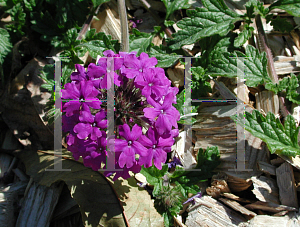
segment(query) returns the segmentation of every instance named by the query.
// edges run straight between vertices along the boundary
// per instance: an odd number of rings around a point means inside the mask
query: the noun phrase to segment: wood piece
[[[265,162],[259,161],[257,162],[259,170],[267,174],[274,175],[276,175],[276,167],[272,165]]]
[[[226,181],[227,180],[218,179],[214,179],[211,184],[211,187],[208,187],[206,190],[207,194],[211,196],[215,199],[219,198],[222,193],[229,193],[230,191],[230,190]]]
[[[253,183],[254,188],[252,191],[254,195],[255,195],[257,199],[263,202],[272,202],[276,204],[280,204],[278,196],[279,196],[278,192],[278,188],[276,183],[275,180],[272,179],[264,176],[260,176],[259,178],[255,177],[251,177],[251,179]]]
[[[118,14],[114,10],[107,6],[105,6],[104,10],[100,11],[97,15],[98,20],[93,19],[93,21],[91,23],[91,28],[95,28],[97,33],[99,32],[103,32],[107,35],[111,35],[113,40],[114,39],[121,40],[121,29],[120,20]]]
[[[167,69],[167,73],[174,86],[178,87],[178,88],[184,85],[184,65],[180,65],[182,64],[178,65],[177,65],[173,68],[171,68]]]
[[[224,198],[219,198],[220,202],[221,201],[226,205],[227,205],[233,209],[245,215],[250,216],[256,216],[257,214],[253,212],[242,206],[242,205],[235,201]]]
[[[0,177],[1,179],[8,170],[10,166],[13,159],[13,156],[3,153],[0,153]]]
[[[224,193],[221,195],[229,199],[245,203],[252,203],[255,202],[244,198],[240,198],[240,197],[231,193]]]
[[[266,90],[255,94],[256,104],[256,109],[259,111],[263,111],[263,113],[266,113],[271,112],[275,115],[279,114],[279,101],[278,96],[274,94],[274,92]]]
[[[291,57],[281,56],[277,56],[274,60],[274,64],[276,72],[278,75],[282,75],[299,72],[300,71],[299,62],[298,58],[295,56]]]
[[[19,196],[23,194],[25,190],[27,183],[25,182],[18,182],[8,186],[0,189],[0,224],[1,226],[10,227],[15,227],[15,223],[17,218],[15,214],[19,211],[16,205],[19,201]]]
[[[243,216],[236,212],[214,199],[209,196],[203,196],[203,197],[195,199],[195,205],[191,205],[187,210],[188,212],[188,216],[185,224],[188,226],[207,227],[207,226],[230,227],[236,227],[240,223],[247,221]]]
[[[200,148],[206,149],[209,146],[219,146],[221,163],[214,171],[227,171],[230,169],[236,169],[237,147],[236,136],[237,138],[237,127],[235,122],[230,117],[236,114],[237,110],[236,105],[226,105],[220,106],[217,105],[213,106],[205,107],[199,110],[196,118],[198,121],[191,127],[195,131],[195,135],[197,139],[194,149],[196,151]],[[243,139],[245,135],[245,169],[257,169],[256,164],[256,160],[266,161],[267,159],[266,153],[261,140],[253,136],[247,131],[242,130],[238,133],[242,133]],[[252,108],[246,105],[239,105],[238,109],[238,113],[242,113],[244,111],[252,112]]]
[[[280,205],[272,203],[257,201],[257,202],[250,204],[245,205],[245,207],[251,209],[251,210],[258,209],[271,212],[273,213],[277,213],[283,211],[297,211],[297,209],[296,208],[282,205]]]
[[[271,164],[274,165],[279,165],[285,162],[285,160],[280,157],[278,157],[275,159],[270,160]]]
[[[33,183],[30,188],[29,192],[27,196],[24,200],[17,220],[16,227],[23,227],[42,226],[46,227],[49,226],[52,214],[57,203],[63,186],[63,184],[52,184],[50,188],[42,185],[38,185],[37,183]]]
[[[261,226],[266,227],[273,227],[277,226],[284,227],[288,227],[288,223],[289,219],[287,216],[281,217],[272,216],[264,215],[258,215],[251,219],[248,226],[249,227],[257,227]]]
[[[245,172],[240,172],[226,171],[228,172],[224,172],[227,174],[228,178],[227,182],[231,191],[234,192],[238,192],[246,190],[252,185],[251,177],[252,175],[256,175],[258,173],[252,172],[249,173]]]
[[[276,169],[277,181],[278,186],[279,190],[279,198],[282,205],[290,206],[293,207],[298,208],[298,202],[294,176],[292,166],[288,163],[283,163],[281,166]]]

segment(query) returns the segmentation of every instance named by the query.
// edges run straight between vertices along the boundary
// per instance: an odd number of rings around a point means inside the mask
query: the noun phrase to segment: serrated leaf
[[[271,25],[273,26],[274,30],[276,30],[282,32],[282,33],[287,32],[289,33],[290,32],[294,29],[293,25],[288,21],[287,20],[286,18],[276,17],[276,18],[271,20]]]
[[[158,169],[154,166],[152,166],[148,168],[146,168],[142,166],[142,168],[140,172],[142,174],[146,177],[148,183],[152,184],[150,185],[154,185],[158,183],[159,183],[161,177],[162,177],[167,173],[168,169],[168,165],[163,165],[161,170]]]
[[[264,3],[258,0],[252,0],[248,1],[245,5],[248,12],[245,14],[249,16],[252,11],[252,15],[253,13],[253,9],[262,16],[265,17],[269,12],[269,8],[265,8],[264,5]],[[251,15],[250,17],[252,17]]]
[[[162,0],[166,8],[166,19],[165,17],[166,21],[169,17],[171,15],[177,10],[181,9],[185,9],[189,8],[190,5],[188,4],[188,0]]]
[[[248,131],[254,136],[259,138],[266,143],[271,153],[273,153],[295,157],[295,156],[300,154],[300,148],[297,139],[299,131],[299,127],[297,127],[294,118],[290,115],[288,115],[285,121],[284,128],[283,126],[278,118],[276,119],[273,113],[269,112],[265,118],[258,110],[253,110],[252,114],[248,112],[245,112],[245,115],[241,114],[238,116],[232,117],[234,120]]]
[[[0,48],[0,64],[3,64],[4,60],[4,59],[9,52],[11,51],[12,47],[12,45],[9,38],[9,34],[5,29],[1,28],[0,29],[0,41],[1,39]]]
[[[226,6],[223,0],[203,0],[202,2],[205,8],[197,8],[194,10],[187,10],[187,17],[177,23],[177,26],[183,30],[181,30],[174,34],[174,38],[171,42],[176,42],[169,47],[175,49],[179,49],[183,45],[195,43],[199,39],[217,34],[224,36],[231,30],[234,28],[234,23],[239,20],[241,20],[240,16]]]
[[[294,16],[299,17],[300,17],[300,0],[281,0],[277,1],[268,7],[271,10],[275,8],[276,8],[284,10],[288,13]]]
[[[158,65],[157,63],[156,67],[167,68],[171,66],[178,60],[182,57],[174,53],[168,54],[166,50],[163,50],[163,46],[161,45],[160,47],[156,46],[152,46],[150,50],[149,55],[151,57],[155,57],[158,61]]]
[[[212,61],[207,70],[206,74],[232,77],[236,77],[238,75],[244,75],[244,79],[246,79],[246,85],[250,87],[255,87],[260,84],[264,84],[266,82],[272,82],[268,75],[267,68],[267,60],[265,52],[260,54],[258,50],[249,44],[246,48],[246,54],[237,51],[233,53],[221,52],[214,52],[214,56],[212,56]],[[238,58],[239,57],[244,58],[244,63]],[[239,62],[239,66],[244,66],[242,68],[238,68],[238,60]],[[244,72],[241,71],[244,67]]]
[[[247,42],[246,41],[250,39],[252,35],[252,33],[254,30],[254,28],[253,27],[249,27],[246,23],[244,27],[244,29],[238,34],[238,38],[237,36],[234,41],[234,45],[235,47],[239,47],[243,45],[243,44]]]
[[[149,33],[147,33],[141,32],[136,29],[133,29],[132,32],[134,34],[130,35],[130,41],[129,48],[130,52],[135,51],[137,52],[137,55],[139,55],[143,52],[148,52],[149,48],[150,48],[153,37],[153,35]]]
[[[290,101],[296,104],[300,104],[300,95],[297,91],[297,89],[299,86],[299,82],[297,76],[293,74],[291,74],[291,77],[284,77],[283,79],[279,80],[279,82],[275,84],[272,82],[268,82],[265,87],[267,89],[272,91],[277,94],[279,92],[286,90],[286,98]]]

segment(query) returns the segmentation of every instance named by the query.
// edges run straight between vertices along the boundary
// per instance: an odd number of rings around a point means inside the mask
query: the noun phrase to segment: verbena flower
[[[171,105],[176,102],[176,96],[179,88],[172,88],[170,80],[166,77],[162,68],[156,68],[157,59],[149,56],[143,52],[138,58],[135,52],[127,53],[121,51],[118,55],[109,50],[103,53],[104,57],[100,58],[97,64],[91,63],[87,68],[87,72],[81,65],[75,65],[77,72],[72,73],[71,78],[72,82],[66,84],[62,90],[63,130],[67,135],[68,150],[72,152],[75,159],[82,157],[84,165],[90,167],[94,170],[105,168],[113,150],[115,155],[113,162],[118,171],[110,170],[105,172],[106,176],[115,173],[114,180],[120,177],[126,178],[130,177],[129,171],[136,173],[140,171],[143,165],[147,168],[153,165],[160,169],[162,164],[166,162],[167,154],[170,150],[178,134],[177,122],[181,114]],[[114,128],[114,139],[107,140],[107,131],[111,123],[107,119],[107,103],[108,89],[114,86],[115,95]],[[114,144],[114,150],[111,146],[112,140]]]

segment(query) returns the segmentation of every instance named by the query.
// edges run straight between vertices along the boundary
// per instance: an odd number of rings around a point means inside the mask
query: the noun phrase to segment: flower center
[[[162,110],[160,110],[161,114],[163,114],[165,112]]]
[[[94,128],[96,125],[95,121],[92,125]]]
[[[153,87],[153,83],[152,83],[147,84],[151,87],[152,85]]]
[[[139,69],[139,72],[143,72],[143,69]]]
[[[82,98],[81,97],[80,102],[84,102],[84,99]]]
[[[156,147],[155,143],[152,147],[154,150]]]
[[[110,73],[112,71],[109,69],[107,69],[107,73]]]
[[[132,145],[132,141],[130,141],[132,140],[128,141],[128,146]]]

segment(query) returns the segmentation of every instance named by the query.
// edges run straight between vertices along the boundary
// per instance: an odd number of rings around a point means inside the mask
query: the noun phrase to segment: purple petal
[[[144,115],[146,117],[150,119],[154,119],[161,113],[160,110],[159,110],[155,108],[151,108],[147,107],[143,109]]]
[[[66,112],[66,116],[68,117],[72,116],[74,112],[80,110],[81,103],[77,101],[70,101],[64,104],[64,110],[65,108],[64,112]]]
[[[90,124],[78,123],[74,128],[74,132],[77,133],[78,133],[77,136],[79,139],[85,139],[92,131],[92,126]]]
[[[88,67],[88,74],[90,78],[99,78],[103,76],[106,73],[106,69],[102,67],[98,66],[97,67],[94,63],[90,63]]]
[[[123,150],[126,150],[126,153],[124,152],[122,152],[119,158],[119,164],[121,168],[123,168],[125,164],[127,168],[128,168],[132,167],[135,160],[134,152],[130,150],[133,150],[131,149],[127,147]],[[127,152],[130,155],[128,156],[126,155]]]
[[[174,97],[173,93],[169,93],[165,96],[164,100],[164,104],[163,102],[162,109],[164,110],[169,109],[172,105],[172,104]]]
[[[154,161],[154,165],[160,170],[162,169],[162,163],[165,163],[167,158],[167,156],[166,151],[165,153],[162,149],[158,148],[156,149],[155,150],[153,156]]]
[[[132,129],[132,131],[129,138],[133,141],[137,140],[142,134],[142,128],[136,124],[135,124]]]
[[[123,124],[123,126],[119,126],[120,130],[119,129],[119,134],[127,140],[131,140],[130,133],[131,135],[130,128],[127,124]]]
[[[94,121],[94,117],[90,112],[86,111],[81,111],[81,113],[79,117],[79,120],[84,123],[88,123],[92,124]]]
[[[139,142],[144,146],[149,148],[153,146],[153,141],[151,141],[151,139],[147,137],[144,135],[143,135],[139,138],[138,142]]]
[[[114,143],[115,147],[115,151],[123,151],[123,150],[127,145],[128,147],[128,142],[125,140],[119,139],[115,139],[115,145]]]
[[[166,115],[162,114],[160,114],[156,121],[155,125],[158,129],[159,134],[161,134],[165,132],[166,131],[170,131],[172,129],[172,125],[169,119]]]
[[[138,160],[139,165],[144,165],[146,169],[147,168],[148,168],[152,166],[153,153],[153,149],[151,147],[150,150],[149,148],[146,156],[140,156],[139,161]]]
[[[134,148],[135,153],[139,154],[141,156],[146,156],[147,154],[147,148],[145,148],[142,144],[137,141],[134,141],[132,144],[133,150]]]
[[[92,140],[96,140],[97,138],[102,136],[102,133],[99,128],[93,127],[92,130],[91,134],[91,138]]]

